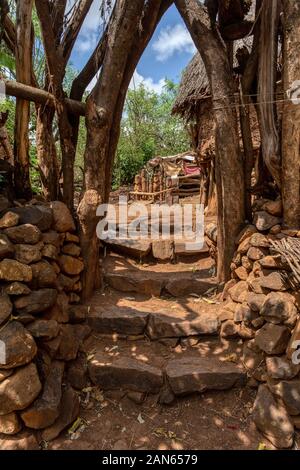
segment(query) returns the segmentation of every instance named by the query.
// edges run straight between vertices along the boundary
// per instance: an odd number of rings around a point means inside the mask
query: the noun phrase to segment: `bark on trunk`
[[[47,201],[57,200],[59,196],[59,168],[57,159],[57,155],[52,126],[54,114],[54,110],[48,107],[38,106],[37,109],[36,138],[37,157],[41,180],[43,193]]]
[[[285,225],[292,228],[299,228],[300,224],[300,180],[299,176],[300,166],[300,68],[299,54],[300,48],[300,3],[293,0],[284,0],[284,83],[285,99],[287,95],[298,100],[298,105],[296,101],[288,101],[284,102],[282,133],[282,189],[284,220]]]
[[[17,99],[16,102],[14,147],[15,163],[15,169],[14,173],[16,193],[18,197],[30,198],[32,193],[31,189],[29,169],[30,169],[29,154],[29,137],[28,133],[30,114],[30,103],[22,99]],[[33,0],[20,0],[17,2],[16,17],[16,42],[15,46],[16,68],[16,79],[20,82],[29,85],[31,84],[32,60],[32,31],[31,26],[32,22],[31,17],[32,14]]]
[[[226,48],[219,36],[217,30],[212,27],[207,10],[195,0],[175,0],[175,4],[184,20],[203,59],[210,82],[211,90],[214,102],[214,114],[216,126],[216,181],[218,196],[218,278],[219,282],[227,281],[230,276],[230,266],[232,257],[235,250],[235,238],[245,220],[244,203],[244,188],[243,165],[239,147],[237,118],[232,98],[234,92],[233,85],[233,79],[228,61]]]

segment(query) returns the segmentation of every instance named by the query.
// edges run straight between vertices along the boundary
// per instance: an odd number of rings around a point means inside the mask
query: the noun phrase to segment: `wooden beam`
[[[22,84],[18,82],[9,80],[3,80],[5,84],[5,89],[7,95],[41,104],[44,104],[50,106],[55,107],[56,103],[55,97],[50,93],[44,90],[27,85]],[[74,100],[65,97],[65,101],[69,112],[73,114],[81,116],[85,116],[85,110],[86,108],[85,103]]]

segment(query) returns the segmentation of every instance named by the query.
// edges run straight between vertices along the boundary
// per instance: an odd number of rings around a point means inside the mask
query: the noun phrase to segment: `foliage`
[[[165,156],[175,154],[186,150],[189,146],[189,140],[183,124],[177,117],[171,115],[171,112],[178,88],[178,86],[170,80],[166,80],[162,93],[158,93],[147,89],[142,82],[138,87],[128,90],[121,128],[121,133],[117,153],[113,177],[113,187],[116,188],[123,184],[127,184],[132,182],[135,175],[144,165],[147,161],[156,156]]]

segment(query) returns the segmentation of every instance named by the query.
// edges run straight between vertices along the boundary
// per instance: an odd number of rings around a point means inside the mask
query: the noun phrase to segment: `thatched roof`
[[[186,68],[183,74],[179,89],[178,94],[173,107],[172,113],[182,115],[187,121],[199,115],[201,104],[210,97],[210,88],[208,79],[203,61],[199,53],[197,52]]]

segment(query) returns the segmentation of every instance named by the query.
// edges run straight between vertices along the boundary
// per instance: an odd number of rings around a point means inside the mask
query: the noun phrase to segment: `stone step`
[[[107,306],[92,306],[89,313],[88,320],[89,326],[98,333],[104,335],[110,335],[117,334],[121,337],[136,336],[145,335],[152,340],[167,338],[175,338],[204,335],[218,335],[220,327],[220,322],[214,308],[210,309],[205,307],[197,313],[189,314],[179,310],[171,310],[163,309],[160,311],[151,311],[151,303],[148,311],[127,307]],[[147,308],[146,304],[143,308]]]
[[[243,386],[246,380],[246,373],[241,367],[225,360],[226,345],[223,350],[223,354],[215,358],[216,351],[220,354],[221,345],[206,343],[206,349],[195,351],[187,350],[179,355],[177,351],[166,355],[167,348],[153,350],[153,346],[149,347],[144,341],[135,342],[135,349],[126,342],[118,339],[117,343],[112,343],[108,347],[107,342],[96,346],[97,351],[89,362],[89,372],[92,382],[104,390],[120,390],[154,394],[159,393],[160,398],[168,389],[168,394],[171,398],[170,402],[176,397],[213,390],[227,390],[231,388]],[[202,355],[206,350],[206,356]]]
[[[125,270],[118,272],[106,272],[104,275],[105,282],[111,287],[122,292],[133,292],[158,297],[162,295],[164,291],[174,297],[183,297],[192,294],[203,295],[209,290],[217,287],[217,283],[214,277],[201,277],[202,273],[195,274],[191,273],[185,274],[186,273],[178,274],[168,273],[164,276],[162,276],[157,273],[150,273],[146,271],[131,272]],[[208,274],[206,269],[204,274]]]

